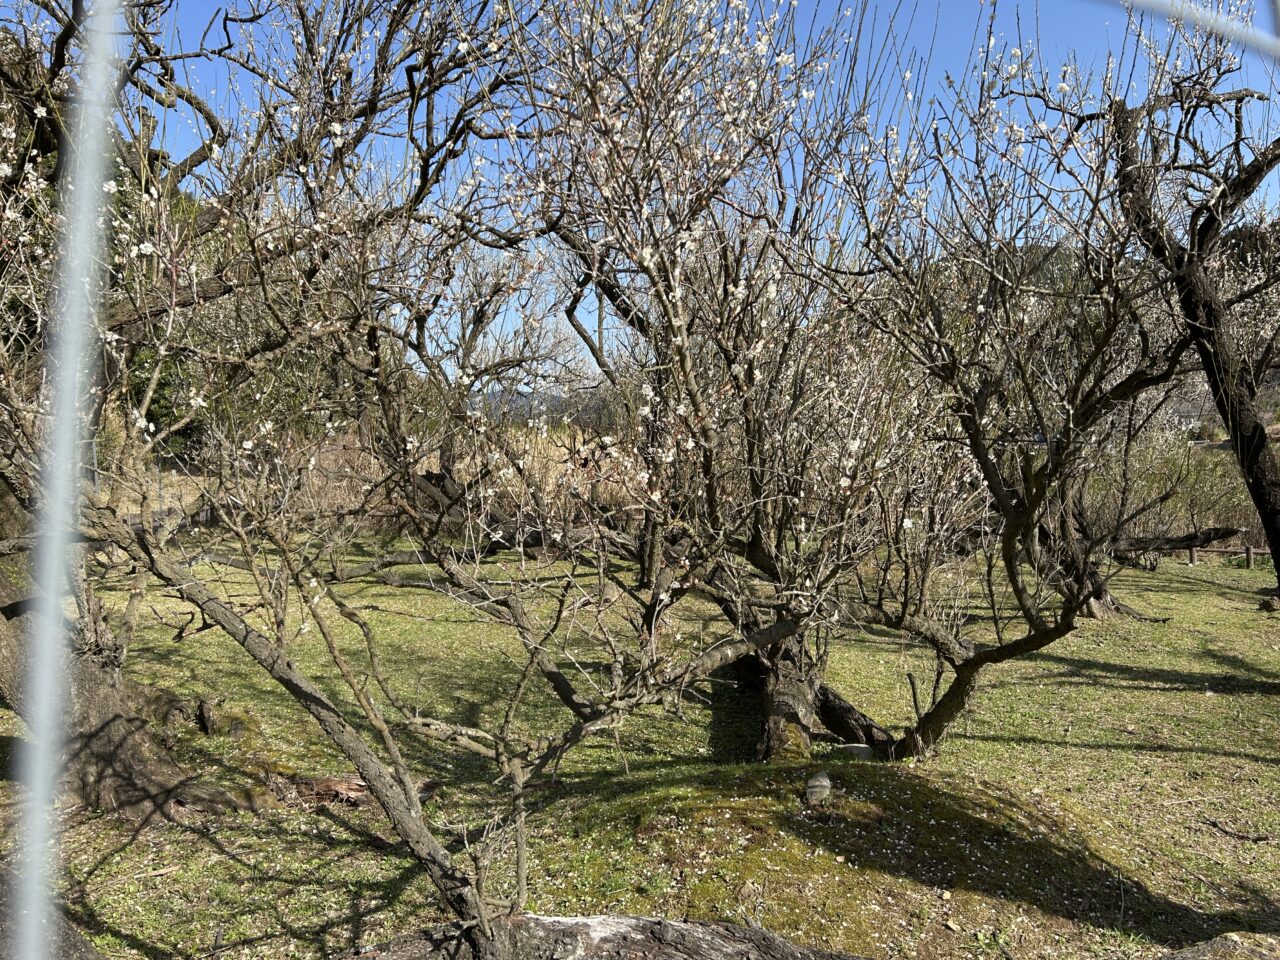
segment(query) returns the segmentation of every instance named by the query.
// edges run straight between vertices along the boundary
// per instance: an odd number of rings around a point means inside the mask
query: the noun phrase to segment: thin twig
[[[1260,843],[1268,843],[1278,841],[1280,837],[1264,834],[1253,834],[1240,832],[1228,826],[1214,818],[1202,818],[1203,822],[1207,824],[1228,836],[1242,841]]]

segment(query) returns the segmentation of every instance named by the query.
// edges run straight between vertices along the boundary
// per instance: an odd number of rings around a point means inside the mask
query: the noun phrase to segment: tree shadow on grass
[[[1211,649],[1203,652],[1203,656],[1238,674],[1247,674],[1265,680],[1274,680],[1280,682],[1280,671],[1257,665],[1239,654],[1230,653]]]
[[[1280,905],[1259,891],[1237,886],[1235,909],[1218,912],[1202,911],[1155,892],[1094,851],[1079,824],[1057,816],[1028,798],[970,782],[951,784],[897,765],[858,763],[831,766],[836,790],[827,810],[816,815],[802,812],[798,793],[812,767],[722,766],[676,759],[637,763],[628,777],[614,770],[566,774],[552,787],[540,792],[531,815],[556,819],[559,807],[585,804],[592,812],[576,825],[590,843],[590,832],[637,828],[667,804],[695,804],[695,811],[717,823],[724,814],[753,821],[762,830],[788,834],[830,854],[814,862],[834,865],[837,855],[849,866],[906,879],[926,887],[965,890],[1026,907],[1079,924],[1131,931],[1174,946],[1207,939],[1230,930],[1280,931]],[[234,865],[233,874],[259,892],[227,913],[227,926],[252,915],[254,934],[209,944],[190,954],[152,943],[108,920],[94,902],[73,896],[67,914],[90,935],[110,937],[152,960],[224,950],[267,950],[280,943],[306,944],[322,954],[383,936],[369,919],[402,899],[423,874],[396,843],[384,850],[388,833],[381,819],[335,807],[315,811],[317,829],[306,835],[334,863],[376,849],[389,858],[388,869],[348,876],[317,868],[315,856],[282,860],[246,852],[245,830],[268,842],[296,846],[295,819],[266,816],[228,829],[218,818],[199,818],[173,826],[196,837],[215,855]],[[321,893],[334,905],[320,916],[299,916],[283,891]],[[142,831],[135,831],[125,843],[136,842]]]
[[[71,826],[115,838],[71,874],[64,913],[85,935],[117,944],[151,960],[212,956],[226,950],[268,951],[303,943],[322,956],[363,945],[382,929],[368,920],[392,907],[413,890],[423,891],[424,870],[396,840],[380,811],[372,806],[360,808],[316,806],[306,810],[311,820],[303,834],[298,833],[299,808],[267,809],[257,814],[202,814],[188,809],[167,813],[158,808],[133,824],[112,815],[80,809],[71,811]],[[213,942],[178,948],[171,940],[147,936],[145,914],[156,911],[156,905],[142,906],[153,895],[162,898],[170,881],[150,878],[169,875],[167,867],[186,869],[173,907],[196,907],[189,898],[193,874],[204,873],[209,888],[203,910],[218,913],[221,923]],[[221,758],[199,742],[186,744],[183,760],[202,772],[190,778],[192,784],[216,770],[220,781],[262,786],[257,773]],[[143,872],[122,878],[117,873],[122,858],[139,845],[143,851],[159,851],[162,867],[158,873]],[[121,879],[135,886],[140,909],[138,922],[116,921],[109,903],[118,898]],[[243,891],[220,904],[213,890],[218,885]],[[224,931],[238,929],[254,932],[224,937]],[[146,891],[151,883],[161,884],[150,896]]]
[[[826,811],[816,814],[803,812],[798,796],[811,768],[700,768],[669,763],[626,784],[589,775],[562,786],[566,795],[619,797],[630,788],[638,793],[652,785],[692,787],[708,823],[722,823],[725,817],[760,822],[831,854],[818,862],[882,873],[934,888],[970,891],[1088,926],[1131,931],[1173,947],[1198,942],[1235,929],[1280,932],[1280,904],[1262,892],[1238,885],[1235,910],[1205,912],[1154,891],[1093,850],[1081,826],[1021,797],[973,783],[947,785],[898,765],[854,762],[830,768],[836,790]],[[656,812],[652,803],[632,812],[637,829]]]
[[[969,740],[1020,745],[1033,745],[1086,750],[1113,751],[1164,754],[1196,754],[1208,757],[1238,760],[1263,764],[1280,764],[1280,754],[1261,754],[1242,751],[1220,749],[1209,745],[1202,746],[1160,743],[1145,743],[1138,741],[1102,741],[1092,742],[1019,735],[1002,735],[969,733],[964,736]]]
[[[261,815],[231,827],[223,817],[195,817],[191,819],[140,824],[125,839],[108,850],[71,889],[64,912],[81,931],[92,938],[108,938],[151,960],[211,956],[226,950],[268,951],[274,947],[306,945],[322,956],[364,945],[381,927],[368,921],[405,897],[425,876],[422,866],[358,818],[322,807],[314,811],[317,823],[307,834],[304,842],[313,849],[293,860],[269,855],[264,850],[274,846],[297,850],[296,816]],[[224,910],[214,941],[186,950],[148,940],[133,927],[109,919],[101,901],[87,893],[91,877],[137,842],[157,843],[153,830],[175,830],[194,840],[224,867],[208,877],[255,891]],[[388,859],[389,871],[345,873],[336,869],[345,859],[368,856],[372,849]],[[322,901],[326,907],[318,914],[298,907],[309,899]],[[224,938],[224,931],[249,925],[254,933]],[[247,834],[264,847],[263,853],[246,852]],[[333,870],[317,869],[318,856],[334,866]]]
[[[1256,602],[1258,597],[1273,594],[1275,588],[1260,588],[1239,587],[1220,580],[1197,576],[1188,572],[1178,572],[1163,565],[1159,572],[1149,580],[1136,578],[1127,580],[1117,587],[1117,593],[1125,595],[1139,595],[1153,599],[1163,607],[1168,603],[1170,585],[1177,585],[1183,595],[1196,593],[1219,600],[1225,595]]]
[[[0,735],[0,782],[16,782],[16,764],[19,756],[19,752],[23,747],[23,741],[20,737],[9,735]]]
[[[1203,940],[1234,929],[1280,930],[1280,905],[1257,890],[1241,889],[1240,907],[1224,912],[1205,912],[1158,894],[1091,849],[1089,839],[1079,825],[1015,795],[977,784],[967,785],[963,792],[948,789],[927,778],[881,764],[852,764],[834,774],[835,786],[843,788],[828,819],[780,815],[778,825],[845,857],[848,862],[945,889],[962,889],[1021,903],[1062,918],[1102,928],[1134,931],[1157,941],[1177,945]]]
[[[743,763],[753,761],[764,731],[763,690],[758,682],[752,682],[738,661],[712,672],[707,697],[708,714],[708,749],[711,760],[720,763]]]
[[[345,901],[345,909],[327,911],[331,916],[311,922],[298,922],[291,918],[281,900],[268,899],[265,910],[255,910],[256,924],[264,932],[224,939],[221,932],[244,916],[245,911],[231,912],[211,942],[192,950],[172,949],[150,941],[107,919],[94,904],[85,899],[74,900],[63,909],[66,917],[89,938],[110,938],[149,960],[172,960],[215,956],[227,951],[250,951],[247,955],[283,948],[289,950],[305,944],[321,956],[333,955],[340,950],[366,947],[370,938],[379,936],[380,926],[373,925],[374,935],[368,934],[370,920],[396,902],[410,885],[422,877],[422,871],[415,865],[402,869],[387,880],[349,883],[339,888],[328,888],[331,901]],[[296,877],[299,885],[320,883],[319,878]],[[254,878],[252,882],[261,884],[265,878]],[[275,877],[277,883],[291,878]]]
[[[1044,676],[1044,681],[1086,683],[1092,686],[1109,686],[1167,691],[1211,691],[1218,694],[1273,695],[1280,694],[1280,679],[1266,679],[1273,675],[1262,669],[1243,666],[1248,663],[1232,656],[1228,661],[1235,672],[1198,672],[1129,664],[1042,652],[1027,658],[1032,661],[1061,665],[1064,670]],[[1240,676],[1246,669],[1254,676]]]

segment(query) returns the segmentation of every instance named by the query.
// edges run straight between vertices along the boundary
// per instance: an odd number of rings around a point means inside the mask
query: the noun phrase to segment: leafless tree
[[[733,627],[749,637],[772,627],[786,631],[744,664],[760,675],[765,692],[760,756],[805,755],[820,724],[826,628],[854,617],[844,597],[857,570],[878,547],[888,489],[903,485],[903,418],[920,412],[890,343],[835,302],[819,277],[799,266],[834,255],[823,217],[834,213],[816,174],[821,160],[857,133],[847,117],[824,110],[817,91],[834,92],[859,69],[858,22],[851,17],[820,36],[803,37],[787,11],[759,16],[748,5],[689,5],[676,15],[642,3],[619,13],[610,4],[567,5],[527,42],[529,107],[539,123],[525,161],[544,228],[555,238],[573,294],[566,314],[599,372],[624,397],[632,425],[623,450],[645,493],[628,507],[637,533],[634,560],[644,601],[643,629],[654,644],[674,606],[687,598],[711,599]],[[905,614],[862,597],[856,613],[896,622]],[[590,308],[599,314],[594,327],[580,316]],[[845,73],[828,72],[842,57]]]
[[[475,120],[502,77],[501,65],[457,38],[503,36],[509,24],[482,4],[453,6],[439,19],[404,3],[370,1],[332,15],[300,4],[218,17],[198,43],[174,51],[164,48],[170,5],[153,3],[130,6],[114,178],[106,184],[115,238],[109,255],[110,281],[98,344],[99,385],[92,415],[95,449],[94,501],[153,537],[165,529],[157,496],[158,462],[183,432],[206,425],[212,405],[237,403],[239,444],[252,448],[274,395],[254,381],[288,380],[284,359],[302,356],[308,373],[332,368],[368,304],[347,294],[352,259],[338,256],[351,244],[381,242],[392,222],[430,232],[430,220],[445,217],[437,193],[470,141],[484,135]],[[10,233],[3,269],[13,323],[5,323],[1,466],[5,478],[9,556],[28,550],[24,517],[39,506],[38,470],[44,426],[42,368],[51,309],[44,276],[57,231],[56,195],[66,154],[62,124],[75,91],[81,9],[20,5],[10,12],[4,35],[5,214],[22,228]],[[151,741],[119,674],[127,638],[102,622],[90,583],[81,579],[79,635],[72,687],[71,750],[75,781],[85,801],[143,813],[174,801],[205,803],[220,799],[192,788]],[[20,707],[26,588],[21,575],[7,584],[4,694]],[[183,154],[167,152],[166,125],[187,123],[196,131]],[[199,60],[226,84],[188,82],[185,66]],[[408,158],[382,165],[384,151],[408,141]],[[260,30],[268,14],[286,17],[291,29]],[[136,596],[154,572],[139,564]]]
[[[672,946],[667,925],[631,919],[567,922],[520,915],[525,897],[524,790],[580,740],[797,627],[789,622],[639,658],[603,686],[578,689],[547,648],[563,622],[582,620],[571,576],[549,610],[526,578],[500,584],[478,566],[495,548],[532,545],[529,532],[566,545],[576,563],[591,555],[579,539],[609,537],[592,527],[524,481],[535,417],[516,429],[514,396],[565,376],[540,279],[541,252],[523,249],[531,231],[505,211],[502,151],[518,134],[501,96],[514,77],[510,35],[536,12],[480,3],[433,8],[373,0],[335,12],[301,4],[252,6],[216,20],[197,50],[174,53],[161,48],[164,5],[136,6],[129,21],[133,53],[121,102],[120,172],[107,189],[115,205],[111,281],[99,339],[101,376],[92,424],[99,454],[83,493],[81,532],[92,560],[78,577],[72,762],[85,800],[136,813],[222,799],[190,790],[150,741],[120,676],[128,624],[146,590],[159,590],[231,637],[308,712],[351,763],[459,922],[422,951],[491,957],[533,956],[574,943],[601,953],[619,936],[652,955],[712,955],[748,948],[762,956],[814,956],[760,932],[710,924],[679,925],[687,947]],[[336,587],[345,580],[408,564],[427,569],[421,581],[396,584],[446,593],[513,627],[527,654],[498,729],[457,725],[412,702],[380,664],[377,633]],[[51,308],[37,279],[56,225],[51,200],[60,152],[40,161],[29,149],[15,180],[32,244],[8,274],[6,292],[21,303],[25,323],[6,335],[4,468],[9,520],[38,508],[43,421],[40,370]],[[5,98],[26,116],[21,132],[33,144],[73,94],[78,21],[50,7],[46,21],[15,20]],[[460,828],[463,854],[422,809],[420,784],[400,745],[409,736],[491,760],[508,794],[488,826]],[[530,737],[515,721],[530,678],[542,673],[571,711],[560,733]],[[95,563],[115,568],[130,566],[135,587],[122,636],[112,630],[93,597]],[[299,669],[289,650],[316,636],[346,683],[341,694],[327,694]],[[414,549],[353,566],[344,548],[389,524],[410,535]],[[171,515],[158,491],[159,462],[184,438],[181,511]],[[176,110],[199,123],[198,147],[174,158],[155,137]],[[187,57],[215,62],[229,80],[220,102],[180,78]],[[21,600],[5,609],[6,660],[20,664],[25,627]],[[16,524],[5,551],[19,557],[29,543]],[[510,871],[492,873],[493,855],[512,850]],[[546,465],[545,490],[556,489],[556,465]]]
[[[1113,180],[1101,166],[1074,166],[1069,158],[1073,132],[1030,111],[1020,92],[1023,79],[1041,75],[1029,52],[998,45],[993,35],[981,34],[978,57],[961,76],[947,78],[948,94],[922,104],[919,78],[903,68],[896,116],[868,117],[862,104],[847,107],[875,132],[829,163],[823,177],[854,211],[848,244],[870,252],[875,269],[861,272],[819,263],[847,309],[896,342],[910,365],[936,389],[945,409],[937,439],[959,449],[985,492],[987,514],[968,545],[985,574],[981,577],[993,640],[970,636],[970,627],[921,630],[937,651],[940,665],[931,696],[916,698],[920,721],[910,734],[918,749],[930,749],[968,702],[982,669],[1041,649],[1073,631],[1078,617],[1124,608],[1107,590],[1109,556],[1124,546],[1130,526],[1168,495],[1165,489],[1139,499],[1109,467],[1123,462],[1178,377],[1192,340],[1178,322],[1176,305],[1135,250],[1141,238],[1122,215]],[[1089,509],[1089,499],[1109,484],[1111,511]]]
[[[164,47],[166,3],[133,6],[110,206],[114,230],[81,530],[86,560],[77,571],[71,768],[83,800],[140,814],[230,799],[188,783],[151,739],[120,670],[133,628],[158,593],[187,611],[180,633],[220,629],[310,714],[382,809],[458,922],[403,948],[406,954],[530,958],[558,949],[605,957],[625,940],[635,956],[814,956],[755,930],[619,918],[563,920],[526,915],[528,793],[589,736],[616,736],[631,716],[680,706],[734,664],[763,683],[761,757],[804,757],[823,730],[888,760],[929,753],[965,708],[985,668],[1043,649],[1107,606],[1111,556],[1142,551],[1137,528],[1166,495],[1130,477],[1190,353],[1221,358],[1221,345],[1187,297],[1230,287],[1231,308],[1262,330],[1268,233],[1226,230],[1245,203],[1207,197],[1184,225],[1196,239],[1167,261],[1152,196],[1183,203],[1214,170],[1242,198],[1269,147],[1245,160],[1238,126],[1200,136],[1197,125],[1252,95],[1205,93],[1163,68],[1169,90],[1141,109],[1083,110],[1083,79],[1046,79],[1028,52],[989,46],[945,101],[926,106],[867,4],[808,37],[787,6],[586,0],[550,5],[362,0],[336,8],[251,1],[185,50]],[[20,230],[6,236],[0,279],[14,318],[0,344],[4,556],[24,556],[26,515],[39,507],[48,300],[43,279],[57,229],[56,190],[66,148],[58,124],[75,87],[79,14],[50,6],[41,17],[13,14],[0,56],[0,196]],[[376,578],[408,600],[440,594],[505,627],[500,719],[462,723],[417,696],[383,657],[382,621],[352,599],[351,582]],[[891,733],[824,684],[828,643],[867,623],[899,630],[934,653],[933,677],[908,677],[917,718]],[[473,822],[430,812],[410,742],[490,763],[496,788]],[[26,587],[19,565],[2,582],[0,693],[20,707]],[[330,690],[306,675],[293,651],[321,645],[343,683]],[[122,609],[104,617],[94,581],[123,572],[131,589]],[[548,694],[564,708],[559,723],[526,724],[530,701]],[[1228,77],[1226,53],[1191,35],[1187,47]],[[1270,336],[1257,332],[1253,377],[1269,366]],[[1200,284],[1187,251],[1214,245]],[[164,131],[189,120],[195,141]]]
[[[1255,65],[1263,90],[1253,89],[1243,81],[1242,64],[1231,41],[1194,24],[1174,20],[1166,39],[1141,20],[1132,19],[1130,41],[1098,77],[1082,76],[1071,63],[1063,66],[1056,77],[1037,65],[1006,81],[1007,95],[1025,105],[1031,120],[1050,130],[1059,169],[1074,179],[1096,181],[1115,233],[1127,236],[1126,255],[1143,263],[1151,285],[1167,298],[1221,418],[1271,551],[1280,548],[1280,467],[1266,433],[1267,418],[1257,398],[1271,373],[1277,333],[1274,321],[1275,264],[1272,215],[1261,187],[1280,162],[1280,147],[1266,90],[1273,86],[1271,65]],[[1245,11],[1236,4],[1213,4],[1212,11],[1232,17]]]

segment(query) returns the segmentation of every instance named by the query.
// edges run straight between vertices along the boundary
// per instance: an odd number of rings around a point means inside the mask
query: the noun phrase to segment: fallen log
[[[332,960],[505,960],[557,960],[571,956],[577,960],[861,960],[851,955],[797,946],[768,931],[719,922],[677,921],[629,916],[551,917],[526,914],[494,924],[493,938],[479,951],[458,927],[436,928],[377,947],[366,947],[340,954]]]

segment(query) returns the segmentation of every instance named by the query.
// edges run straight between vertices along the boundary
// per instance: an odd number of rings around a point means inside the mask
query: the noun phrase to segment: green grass
[[[539,792],[532,815],[531,909],[549,913],[629,912],[756,922],[798,940],[873,957],[1155,957],[1162,948],[1238,929],[1280,930],[1280,843],[1243,841],[1207,823],[1211,819],[1238,833],[1280,836],[1280,620],[1255,609],[1269,572],[1169,562],[1158,574],[1126,573],[1114,586],[1119,597],[1164,622],[1124,620],[1091,623],[1038,656],[990,670],[971,710],[934,760],[905,766],[840,762],[819,752],[810,765],[761,767],[740,762],[748,750],[747,705],[718,689],[708,705],[685,703],[682,718],[655,711],[630,719],[618,736],[589,740],[566,762],[555,785]],[[69,810],[63,849],[68,912],[106,954],[121,957],[198,957],[223,947],[222,957],[315,957],[424,925],[439,916],[430,887],[401,849],[374,850],[366,836],[394,837],[375,809],[308,809],[287,805],[255,815],[190,818],[133,829],[109,818]],[[171,630],[151,622],[131,649],[128,673],[186,697],[224,695],[223,708],[251,718],[249,733],[237,738],[176,731],[175,753],[202,776],[231,785],[260,788],[270,770],[341,773],[348,767],[295,705],[229,640],[211,630],[174,644]],[[486,725],[498,721],[520,667],[518,643],[508,631],[446,600],[366,582],[349,588],[379,634],[384,662],[402,692],[439,715]],[[886,723],[905,723],[911,712],[905,670],[928,676],[929,658],[891,634],[846,636],[833,644],[830,679],[855,704]],[[479,817],[494,804],[491,769],[424,743],[406,742],[414,769],[446,783],[432,810],[439,821]],[[344,701],[340,680],[313,632],[291,652],[323,688]],[[830,768],[837,790],[827,811],[806,814],[798,801],[805,778],[818,767]],[[529,731],[557,730],[567,718],[539,687],[520,720]],[[0,733],[19,737],[22,724],[6,711]],[[343,648],[359,663],[358,638],[347,632]]]

